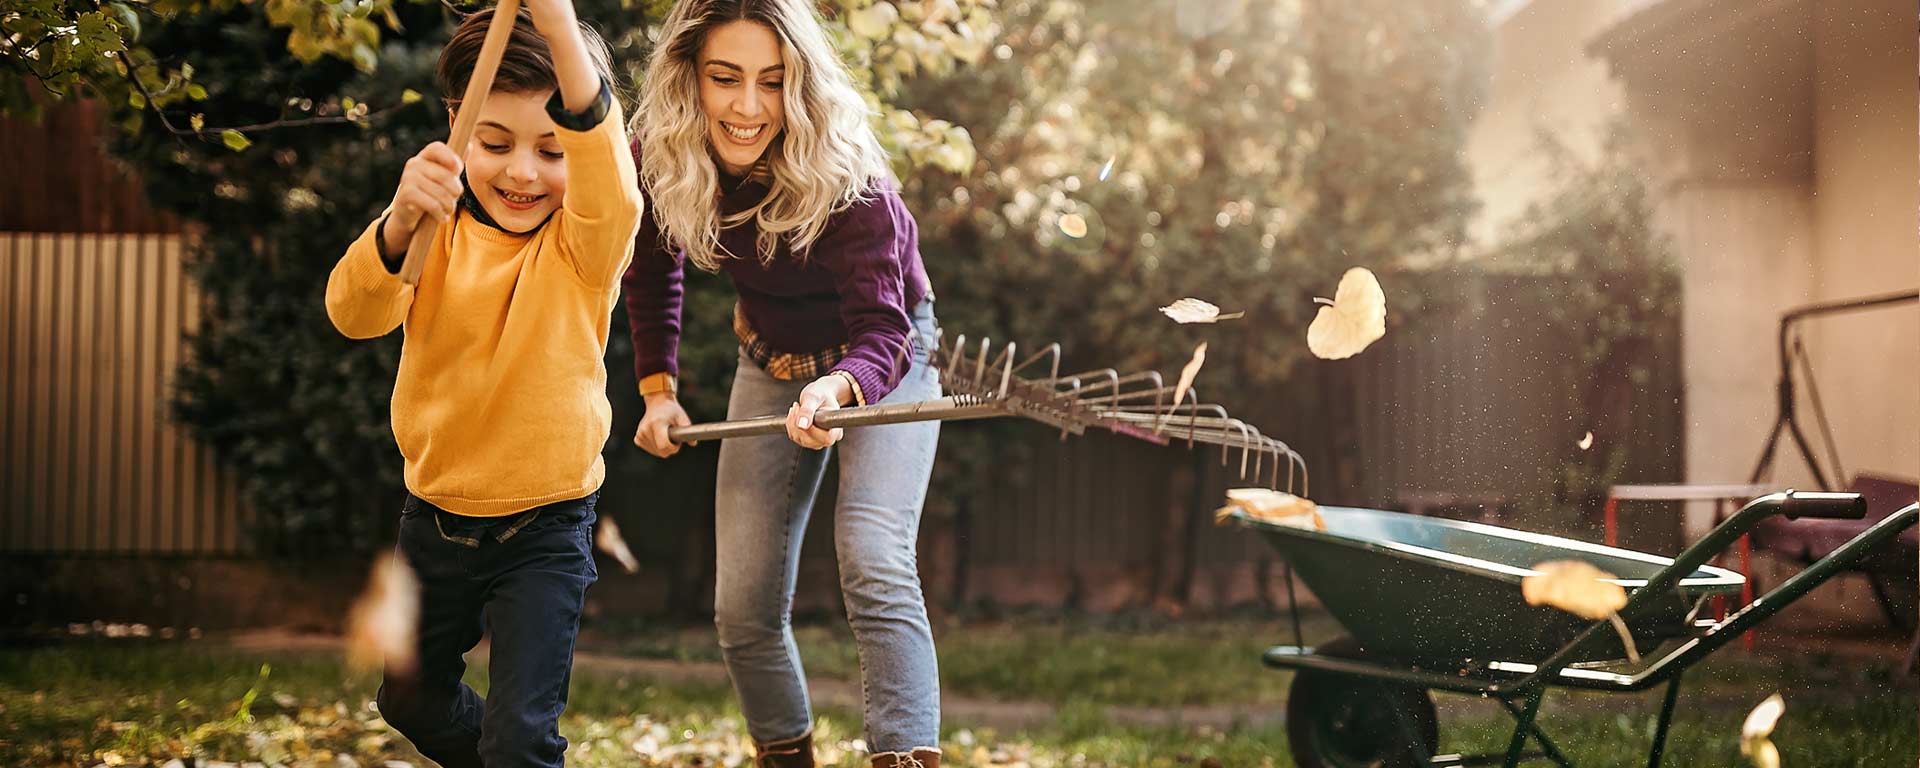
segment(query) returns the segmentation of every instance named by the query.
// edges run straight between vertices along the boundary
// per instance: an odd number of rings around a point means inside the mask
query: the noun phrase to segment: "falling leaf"
[[[1308,345],[1313,354],[1324,359],[1343,359],[1357,354],[1384,335],[1386,310],[1384,294],[1372,272],[1364,267],[1354,267],[1344,274],[1331,301],[1321,298],[1314,300],[1327,305],[1321,308],[1308,329]]]
[[[1173,403],[1175,407],[1182,403],[1200,369],[1204,363],[1206,356],[1207,342],[1201,342],[1196,347],[1190,360],[1183,368],[1175,389]]]
[[[1216,512],[1216,522],[1222,521],[1236,509],[1245,511],[1249,517],[1267,522],[1290,526],[1325,531],[1327,526],[1315,503],[1308,499],[1288,493],[1266,488],[1236,488],[1227,490],[1227,505]]]
[[[1615,576],[1583,561],[1561,560],[1539,563],[1532,568],[1536,572],[1522,579],[1523,598],[1530,605],[1546,605],[1591,620],[1608,620],[1619,634],[1630,661],[1639,664],[1639,654],[1630,632],[1617,612],[1627,604],[1628,598],[1624,588],[1612,581]]]
[[[640,568],[639,563],[628,547],[615,521],[610,516],[600,519],[596,540],[596,547],[615,559],[628,574],[637,573]]]
[[[1784,713],[1784,698],[1776,692],[1752,710],[1743,723],[1741,734],[1742,740],[1768,738]]]
[[[401,95],[401,100],[403,104],[411,104],[422,100],[422,95],[413,89],[405,89]]]
[[[1592,431],[1587,431],[1583,437],[1577,443],[1577,447],[1584,451],[1590,449],[1593,443],[1594,437]]]
[[[376,561],[367,587],[351,608],[347,624],[347,648],[349,665],[361,669],[379,668],[383,662],[387,668],[401,675],[410,674],[416,664],[415,651],[420,596],[418,580],[398,554],[391,554]]]
[[[1744,721],[1741,731],[1741,752],[1759,768],[1779,768],[1781,760],[1777,749],[1770,739],[1771,732],[1784,712],[1784,699],[1776,692],[1753,709]]]
[[[1220,320],[1236,319],[1244,316],[1244,311],[1222,315],[1218,306],[1196,298],[1182,298],[1160,309],[1161,312],[1178,323],[1213,323]]]
[[[1068,213],[1059,217],[1058,227],[1062,234],[1075,239],[1085,238],[1089,229],[1085,218],[1077,213]]]
[[[1609,580],[1616,577],[1584,561],[1562,560],[1539,563],[1534,568],[1535,573],[1522,579],[1522,593],[1529,605],[1548,605],[1593,620],[1603,619],[1627,604],[1627,596],[1623,587]]]
[[[1110,175],[1116,159],[1114,156],[1110,156],[1098,173],[1098,179],[1101,181],[1106,181]]]

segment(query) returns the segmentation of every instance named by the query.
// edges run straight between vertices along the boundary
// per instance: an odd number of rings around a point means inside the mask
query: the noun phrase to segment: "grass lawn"
[[[369,706],[377,680],[348,671],[333,651],[239,651],[215,641],[152,643],[96,640],[52,647],[0,650],[0,766],[162,764],[174,758],[314,766],[380,766],[384,760],[421,761]],[[949,722],[944,736],[949,765],[1206,765],[1289,766],[1284,728],[1271,720],[1196,728],[1144,727],[1117,716],[1122,708],[1200,706],[1266,714],[1278,710],[1285,700],[1286,675],[1257,669],[1258,652],[1290,632],[1270,622],[1183,622],[1147,620],[940,627],[943,679],[950,693],[975,698],[1056,704],[1054,721],[1036,727],[994,730],[979,723]],[[1748,707],[1776,690],[1786,695],[1788,710],[1775,734],[1788,766],[1907,766],[1916,763],[1918,712],[1912,687],[1897,687],[1888,668],[1807,656],[1794,661],[1726,654],[1697,671],[1694,695],[1683,695],[1667,766],[1738,766],[1737,732]],[[724,682],[673,682],[585,667],[577,674],[563,731],[573,743],[570,765],[743,765],[751,750]],[[1548,699],[1547,731],[1584,766],[1640,766],[1658,697],[1555,694]],[[1441,697],[1443,750],[1484,751],[1503,746],[1507,732],[1493,705],[1457,697]],[[695,660],[713,659],[709,630],[630,632],[616,644],[624,653]],[[799,635],[811,673],[821,678],[855,676],[858,667],[844,629],[807,628]],[[825,708],[817,726],[827,764],[858,765],[859,712]],[[613,634],[601,627],[600,652],[611,650]],[[474,669],[469,680],[484,688],[484,669]]]

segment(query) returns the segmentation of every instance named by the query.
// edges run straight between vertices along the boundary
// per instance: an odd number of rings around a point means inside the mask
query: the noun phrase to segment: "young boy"
[[[406,497],[397,546],[422,584],[417,670],[408,675],[389,668],[377,697],[383,717],[426,756],[444,766],[561,766],[567,742],[558,734],[585,591],[597,578],[589,541],[605,467],[599,454],[611,428],[603,362],[610,316],[643,210],[603,41],[577,22],[570,0],[526,0],[528,12],[519,16],[465,158],[436,141],[408,161],[390,207],[348,249],[329,277],[326,300],[329,318],[348,338],[376,338],[405,323],[406,333],[392,401],[392,427],[405,463]],[[483,10],[464,21],[440,57],[437,75],[452,118],[476,61],[492,12]],[[485,629],[492,632],[490,688],[484,701],[462,682],[465,653],[476,645]],[[445,219],[415,287],[397,277],[415,227],[433,226]]]

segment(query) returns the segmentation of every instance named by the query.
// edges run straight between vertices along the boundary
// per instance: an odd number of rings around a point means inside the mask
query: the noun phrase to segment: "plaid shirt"
[[[736,302],[733,327],[742,349],[747,356],[775,379],[784,380],[814,379],[828,374],[847,354],[848,344],[808,353],[790,353],[774,350],[751,328],[740,306]]]

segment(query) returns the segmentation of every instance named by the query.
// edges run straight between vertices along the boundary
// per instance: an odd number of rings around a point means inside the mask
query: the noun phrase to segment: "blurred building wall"
[[[1474,231],[1484,245],[1496,242],[1503,225],[1551,187],[1534,135],[1546,129],[1581,156],[1593,158],[1613,121],[1624,121],[1655,190],[1657,224],[1670,239],[1683,273],[1683,362],[1687,416],[1685,467],[1690,482],[1745,482],[1775,417],[1776,339],[1779,314],[1796,305],[1913,288],[1920,284],[1920,241],[1916,237],[1915,7],[1901,0],[1780,1],[1676,0],[1543,0],[1496,5],[1497,46],[1490,99],[1470,140],[1469,153],[1485,206]],[[1811,322],[1806,338],[1846,475],[1866,471],[1912,478],[1920,471],[1920,307],[1908,306]],[[1810,477],[1795,456],[1779,455],[1773,481],[1805,485]],[[1689,511],[1689,528],[1704,527],[1711,512],[1705,507]],[[1802,386],[1801,424],[1817,434]]]

